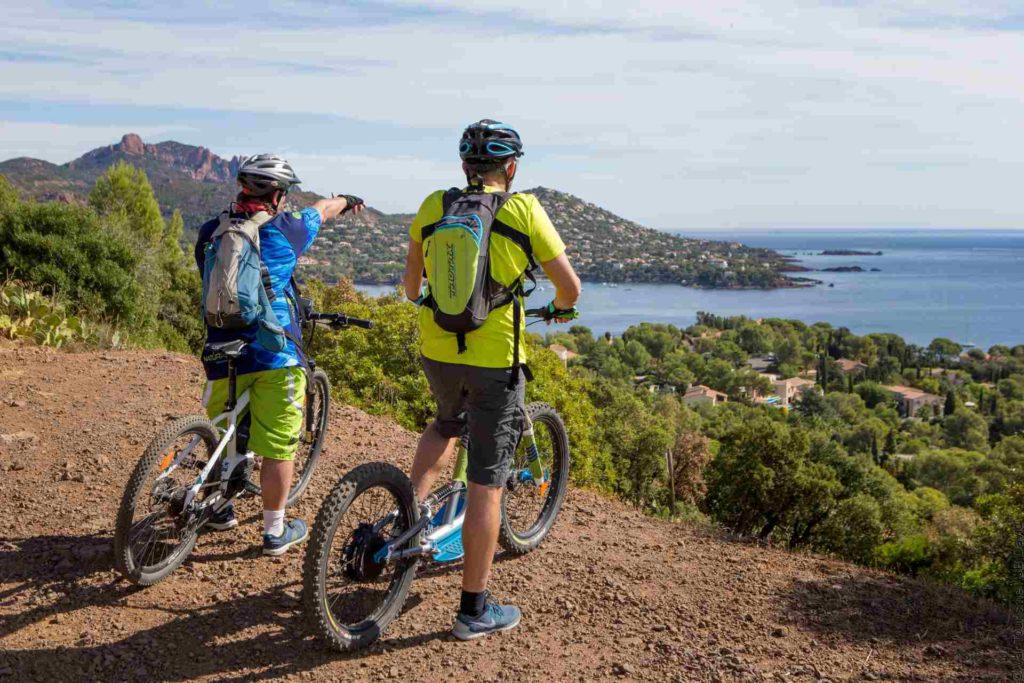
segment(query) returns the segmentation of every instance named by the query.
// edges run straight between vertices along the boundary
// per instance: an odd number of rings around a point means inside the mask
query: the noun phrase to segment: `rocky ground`
[[[148,438],[170,418],[198,411],[202,378],[192,358],[163,353],[115,352],[68,354],[32,348],[0,349],[0,508],[7,517],[0,533],[0,681],[122,680],[159,681],[297,679],[328,680],[652,680],[1024,680],[1024,639],[1002,610],[954,591],[814,556],[787,553],[730,540],[718,533],[646,518],[620,504],[586,491],[572,491],[552,536],[539,551],[520,559],[499,558],[494,570],[493,591],[517,600],[525,612],[521,629],[466,645],[448,636],[459,587],[458,566],[424,569],[401,616],[372,650],[347,656],[328,651],[309,635],[299,605],[302,551],[273,560],[259,555],[259,508],[251,499],[240,504],[244,524],[233,532],[202,536],[193,556],[177,573],[156,586],[139,590],[111,570],[111,531],[121,491]],[[343,407],[333,410],[325,455],[298,512],[310,521],[334,482],[352,465],[381,456],[407,467],[416,437],[386,420]]]

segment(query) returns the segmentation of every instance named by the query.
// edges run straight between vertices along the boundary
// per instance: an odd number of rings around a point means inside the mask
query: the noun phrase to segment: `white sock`
[[[264,533],[269,534],[276,537],[282,535],[284,530],[285,509],[280,510],[263,510],[264,526]]]

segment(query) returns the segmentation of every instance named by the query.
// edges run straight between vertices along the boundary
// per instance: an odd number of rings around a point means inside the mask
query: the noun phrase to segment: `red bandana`
[[[263,211],[273,213],[273,210],[265,201],[249,199],[251,200],[240,201],[236,201],[233,207],[237,212],[251,214]]]

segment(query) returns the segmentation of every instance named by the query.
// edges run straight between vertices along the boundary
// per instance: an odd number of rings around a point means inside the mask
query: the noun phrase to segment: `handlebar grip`
[[[359,327],[365,329],[372,329],[374,325],[373,321],[351,317],[344,314],[336,313],[330,313],[312,312],[306,318],[318,325],[334,330],[339,330],[351,326]]]
[[[354,318],[347,318],[347,324],[365,329],[372,329],[374,325],[373,321],[369,320]]]
[[[546,307],[540,307],[542,308],[527,309],[524,314],[528,317],[533,317],[546,318],[548,315],[548,311]]]

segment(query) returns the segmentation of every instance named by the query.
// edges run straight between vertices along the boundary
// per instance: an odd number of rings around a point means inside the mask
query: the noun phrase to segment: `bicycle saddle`
[[[208,343],[205,348],[204,357],[208,354],[220,354],[229,359],[237,359],[242,353],[248,342],[241,340],[233,340],[233,341],[214,343]]]

